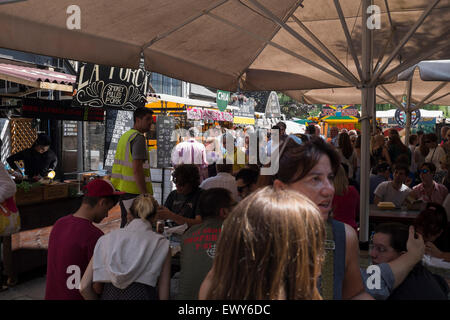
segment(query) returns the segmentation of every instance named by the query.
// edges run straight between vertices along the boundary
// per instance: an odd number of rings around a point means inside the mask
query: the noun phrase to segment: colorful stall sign
[[[404,111],[399,109],[397,109],[395,113],[394,118],[397,124],[401,126],[401,127],[405,127],[406,125],[406,115]],[[421,117],[420,110],[416,110],[411,112],[411,126],[413,126],[417,125],[420,120]]]
[[[360,117],[359,112],[356,106],[352,105],[327,105],[329,104],[322,106],[322,111],[320,115],[318,116],[321,118],[326,116],[343,117],[354,117],[358,118]]]
[[[230,92],[226,91],[218,90],[217,92],[217,96],[216,100],[217,106],[221,112],[225,111],[228,105],[228,102],[230,98]]]
[[[219,110],[209,109],[205,109],[192,107],[187,109],[187,118],[191,120],[201,120],[222,121],[227,121],[232,122],[233,120],[233,116],[231,113],[218,111]]]

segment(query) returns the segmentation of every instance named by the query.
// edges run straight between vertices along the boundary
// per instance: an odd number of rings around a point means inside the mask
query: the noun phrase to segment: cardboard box
[[[56,199],[63,198],[68,198],[69,184],[65,183],[52,183],[54,184],[44,185],[43,188],[43,199],[46,200]]]
[[[22,188],[17,188],[17,191],[15,196],[16,204],[19,205],[24,205],[28,204],[37,203],[43,200],[43,187],[41,186],[35,186],[26,191]]]

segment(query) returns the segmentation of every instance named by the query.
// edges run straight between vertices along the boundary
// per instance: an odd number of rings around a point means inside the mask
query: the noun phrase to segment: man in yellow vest
[[[121,216],[121,228],[124,227],[127,221],[127,210],[124,201],[128,203],[140,194],[153,194],[151,181],[148,149],[144,133],[150,131],[152,120],[153,110],[146,108],[139,108],[134,111],[134,127],[122,135],[117,146],[111,177],[111,182],[116,189],[126,193],[120,198]]]

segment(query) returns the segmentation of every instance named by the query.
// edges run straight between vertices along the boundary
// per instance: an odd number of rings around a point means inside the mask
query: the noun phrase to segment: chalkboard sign
[[[118,143],[122,135],[133,127],[134,123],[133,118],[133,112],[127,111],[107,109],[106,114],[106,121],[105,144],[105,153],[104,151],[105,158],[104,169],[110,173],[111,172]]]
[[[171,156],[172,150],[175,145],[175,141],[171,141],[172,135],[175,128],[175,118],[167,116],[159,115],[157,119],[156,125],[157,141],[157,168],[172,167]]]
[[[77,136],[77,121],[64,121],[63,125],[64,135],[65,136]]]
[[[76,92],[72,101],[73,106],[105,107],[122,110],[134,110],[145,105],[149,81],[149,72],[142,69],[136,70],[85,63],[81,66],[77,76],[77,81]]]

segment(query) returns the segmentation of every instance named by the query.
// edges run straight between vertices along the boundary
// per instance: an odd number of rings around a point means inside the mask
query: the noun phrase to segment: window
[[[151,75],[151,83],[156,92],[159,93],[177,96],[182,96],[182,82],[179,80],[175,79],[156,73],[153,72]]]

